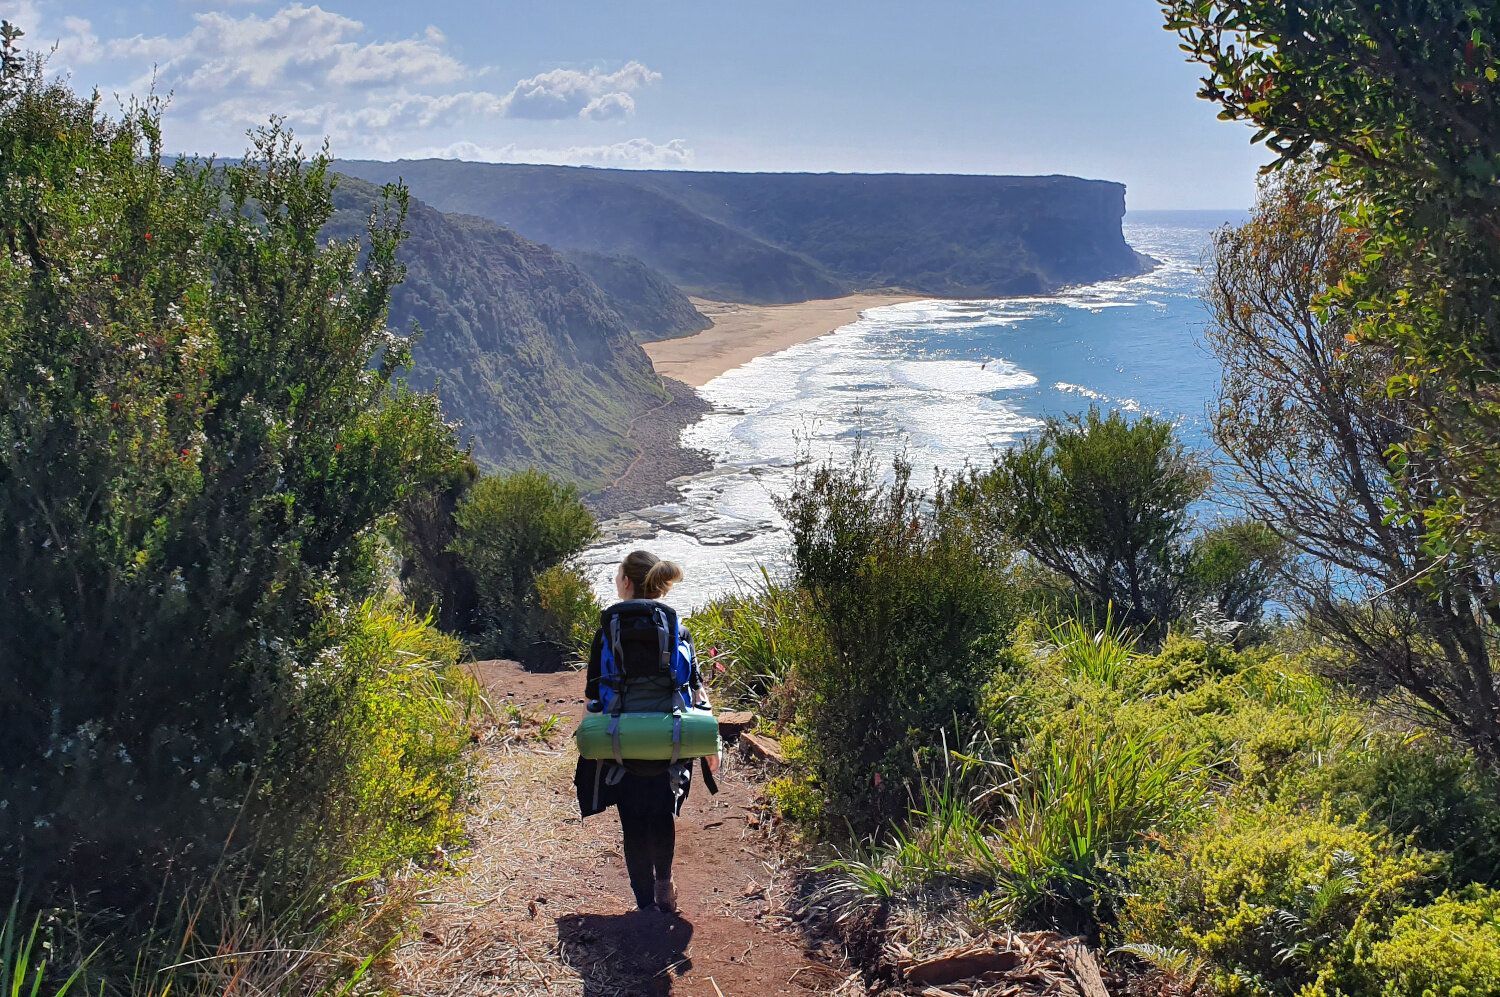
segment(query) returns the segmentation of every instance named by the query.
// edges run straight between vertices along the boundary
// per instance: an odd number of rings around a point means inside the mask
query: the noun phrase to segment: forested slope
[[[404,331],[415,322],[423,331],[414,351],[413,383],[437,387],[446,416],[461,423],[460,438],[473,441],[475,456],[485,465],[504,468],[538,466],[591,486],[605,482],[634,456],[626,437],[631,418],[668,398],[649,360],[603,292],[565,257],[483,219],[442,213],[413,198],[407,219],[409,234],[399,253],[408,274],[391,299],[390,325]],[[337,210],[329,232],[344,235],[359,230],[379,193],[372,185],[345,177],[335,192]]]

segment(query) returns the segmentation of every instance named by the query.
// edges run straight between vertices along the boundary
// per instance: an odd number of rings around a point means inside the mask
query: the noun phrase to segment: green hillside
[[[612,306],[624,319],[639,341],[648,341],[686,336],[710,327],[713,323],[697,309],[683,292],[662,275],[634,258],[573,251],[567,255],[608,297]]]
[[[590,487],[605,483],[635,455],[625,436],[633,416],[668,398],[645,353],[599,287],[564,257],[483,219],[441,213],[413,198],[407,221],[409,235],[398,254],[408,273],[393,293],[389,323],[402,331],[417,323],[423,332],[415,348],[412,380],[421,387],[436,386],[446,417],[460,422],[459,439],[472,441],[477,460],[494,468],[542,467]],[[359,231],[378,192],[371,184],[345,177],[335,192],[336,213],[328,230],[339,235]]]

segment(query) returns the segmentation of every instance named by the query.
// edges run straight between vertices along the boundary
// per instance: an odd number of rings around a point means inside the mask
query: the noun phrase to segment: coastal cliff
[[[413,197],[407,216],[408,235],[398,254],[408,274],[393,292],[388,323],[403,332],[419,326],[410,379],[418,387],[436,388],[446,417],[460,423],[459,438],[472,443],[475,457],[486,467],[508,469],[536,466],[592,489],[608,484],[629,465],[639,450],[630,435],[633,420],[641,413],[671,404],[673,397],[608,296],[564,256],[483,219],[442,213]],[[358,233],[379,193],[371,184],[344,178],[335,191],[336,213],[327,231],[331,236]]]
[[[1048,293],[1062,286],[1136,274],[1149,266],[1122,238],[1125,188],[1117,183],[1060,176],[1033,177],[879,174],[784,174],[645,171],[419,160],[391,162],[343,161],[339,170],[379,183],[403,179],[416,195],[442,210],[474,213],[559,249],[635,257],[689,293],[715,299],[753,303],[784,303],[871,289],[899,289],[932,296],[977,297]]]

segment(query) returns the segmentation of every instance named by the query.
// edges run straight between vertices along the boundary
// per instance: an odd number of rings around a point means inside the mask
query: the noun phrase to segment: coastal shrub
[[[455,537],[451,545],[475,580],[479,604],[475,633],[485,653],[532,659],[549,651],[538,641],[544,624],[536,588],[538,576],[546,569],[566,563],[597,537],[597,523],[573,487],[532,468],[521,472],[483,477],[468,490],[454,511]]]
[[[778,815],[794,824],[814,827],[824,816],[824,800],[813,779],[805,773],[795,773],[776,777],[766,784],[765,791],[767,798]]]
[[[1470,997],[1500,993],[1500,891],[1472,888],[1456,895],[1445,895],[1430,904],[1409,909],[1394,922],[1385,938],[1379,939],[1372,946],[1362,970],[1367,993],[1390,997]]]
[[[1092,916],[1105,871],[1124,851],[1176,826],[1189,817],[1206,790],[1198,751],[1174,741],[1169,730],[1137,731],[1120,728],[1089,712],[1076,711],[1054,719],[1048,730],[1032,738],[1012,763],[1012,780],[1001,790],[1006,803],[994,846],[999,875],[988,904],[992,916],[1010,921],[1079,924]]]
[[[1125,943],[1181,950],[1209,965],[1214,985],[1221,994],[1290,995],[1357,977],[1359,957],[1416,896],[1438,865],[1435,857],[1405,849],[1381,828],[1337,822],[1328,812],[1308,813],[1284,809],[1228,810],[1196,831],[1175,836],[1135,857],[1126,868],[1117,933]]]
[[[809,753],[807,739],[792,726],[778,727],[780,748],[787,765],[786,771],[769,782],[766,788],[767,799],[779,816],[810,831],[817,831],[823,822],[826,802],[818,784]]]
[[[481,476],[473,458],[466,456],[445,473],[414,492],[401,503],[388,531],[401,556],[400,579],[402,591],[415,606],[433,613],[440,629],[453,634],[477,634],[479,602],[474,576],[452,548],[456,528],[453,517],[459,503]]]
[[[1404,390],[1392,392],[1409,357],[1369,333],[1358,311],[1374,297],[1352,292],[1355,272],[1372,260],[1370,233],[1348,223],[1354,204],[1343,202],[1336,178],[1291,165],[1264,181],[1251,221],[1216,233],[1205,298],[1212,320],[1205,337],[1224,374],[1220,395],[1212,415],[1213,438],[1243,484],[1237,499],[1298,548],[1279,601],[1297,609],[1319,641],[1338,648],[1347,662],[1339,678],[1379,698],[1404,689],[1430,725],[1469,744],[1490,767],[1500,766],[1500,719],[1495,652],[1500,636],[1492,610],[1500,598],[1492,539],[1471,531],[1451,494],[1438,485],[1457,464],[1497,450],[1478,442],[1455,451],[1426,443],[1407,450],[1423,419]],[[1421,369],[1422,397],[1463,403],[1473,386],[1441,386],[1434,370]],[[1445,299],[1453,286],[1475,287],[1462,280],[1427,289]],[[1298,30],[1297,38],[1317,48],[1327,40]],[[1462,476],[1447,484],[1463,489],[1484,478]],[[1294,74],[1277,72],[1277,84],[1300,85]],[[1446,305],[1421,311],[1423,322],[1448,310]],[[1404,277],[1398,283],[1401,297],[1417,295]],[[1397,17],[1390,27],[1404,31],[1408,26]],[[1358,202],[1361,214],[1374,202]]]
[[[1365,812],[1399,839],[1409,839],[1423,849],[1447,856],[1440,882],[1456,888],[1474,882],[1500,886],[1500,783],[1468,750],[1431,735],[1382,732],[1320,766],[1309,766],[1293,776],[1284,792],[1285,798],[1313,802],[1326,801],[1336,812],[1349,817]]]
[[[1135,656],[1130,662],[1128,683],[1142,695],[1183,692],[1225,675],[1240,671],[1245,665],[1244,659],[1224,644],[1190,636],[1179,630],[1170,631],[1156,653]]]
[[[1180,740],[1201,747],[1220,780],[1264,798],[1275,797],[1281,784],[1329,762],[1364,741],[1369,726],[1361,708],[1337,696],[1328,681],[1307,672],[1297,660],[1259,650],[1238,652],[1191,638],[1170,638],[1160,654],[1134,661],[1132,671],[1144,693],[1118,707],[1116,721],[1130,726],[1171,728]]]
[[[301,844],[291,859],[304,865],[313,860],[331,867],[329,881],[377,874],[405,863],[425,860],[459,838],[467,769],[463,754],[481,703],[474,678],[457,665],[464,652],[461,642],[437,629],[431,620],[402,602],[368,600],[338,621],[338,641],[313,678],[307,702],[325,704],[317,715],[325,727],[325,741],[318,765],[328,770],[322,793],[290,812],[303,814],[303,827],[292,838]]]
[[[26,887],[41,905],[60,895],[134,911],[142,898],[165,901],[222,862],[250,862],[285,845],[270,835],[284,811],[319,793],[329,730],[314,720],[348,698],[314,701],[340,648],[341,629],[330,624],[376,584],[377,525],[411,492],[458,459],[434,398],[397,387],[409,344],[385,325],[405,202],[402,190],[389,190],[361,239],[323,241],[318,236],[331,211],[329,160],[304,151],[277,125],[257,133],[243,162],[163,158],[157,104],[131,105],[115,120],[33,64],[7,65],[0,125],[0,328],[0,688],[0,894]]]
[[[803,589],[826,651],[797,664],[799,722],[831,822],[864,837],[905,814],[915,782],[945,730],[971,728],[977,719],[980,691],[992,661],[1013,624],[1013,602],[1000,558],[951,500],[951,490],[941,481],[931,496],[911,486],[911,466],[898,459],[888,480],[882,480],[868,454],[860,453],[849,464],[803,467],[790,494],[778,502],[790,528],[795,583]]]
[[[1044,567],[1065,577],[1091,614],[1100,619],[1113,606],[1122,623],[1139,628],[1175,619],[1181,608],[1192,525],[1188,508],[1207,491],[1209,473],[1183,449],[1170,422],[1148,416],[1131,419],[1116,411],[1105,415],[1093,407],[1086,415],[1050,420],[1038,435],[1003,454],[988,471],[971,475],[959,494],[986,529],[1018,545]]]
[[[587,661],[602,608],[588,581],[579,570],[565,565],[552,565],[537,574],[534,585],[541,619],[538,635],[539,640],[557,647],[564,656],[576,661]]]
[[[1315,176],[1257,211],[1259,224],[1223,233],[1231,254],[1229,278],[1209,272],[1212,318],[1243,345],[1279,340],[1276,351],[1216,350],[1245,392],[1237,399],[1248,433],[1223,448],[1298,526],[1304,551],[1334,554],[1346,592],[1355,580],[1419,618],[1410,625],[1445,643],[1417,657],[1404,647],[1376,648],[1370,664],[1388,663],[1387,677],[1409,686],[1492,766],[1500,765],[1500,713],[1495,709],[1496,627],[1490,615],[1500,596],[1494,560],[1500,453],[1494,442],[1500,403],[1491,387],[1500,361],[1500,198],[1494,137],[1499,133],[1500,5],[1462,0],[1427,0],[1417,5],[1289,4],[1279,0],[1160,0],[1165,19],[1203,75],[1199,95],[1219,105],[1220,117],[1252,126],[1274,156],[1275,177]],[[1372,356],[1382,363],[1348,376]]]
[[[1224,634],[1242,643],[1256,634],[1289,553],[1285,540],[1262,521],[1240,518],[1211,524],[1198,532],[1189,543],[1186,555],[1184,589],[1181,599],[1186,614],[1196,617],[1200,626],[1216,622]]]
[[[809,664],[826,652],[806,593],[797,587],[772,581],[765,572],[754,586],[716,600],[696,611],[688,621],[703,667],[722,702],[755,707],[772,719],[790,720],[795,704],[795,676],[799,665]]]

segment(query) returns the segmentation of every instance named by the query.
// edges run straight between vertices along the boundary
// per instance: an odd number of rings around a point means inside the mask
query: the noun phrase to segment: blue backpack
[[[674,608],[653,600],[630,600],[613,605],[601,613],[600,710],[612,717],[609,732],[619,756],[619,718],[622,713],[660,710],[674,716],[672,762],[677,760],[683,713],[693,708],[691,685],[694,680],[694,651],[690,637],[681,626]]]

